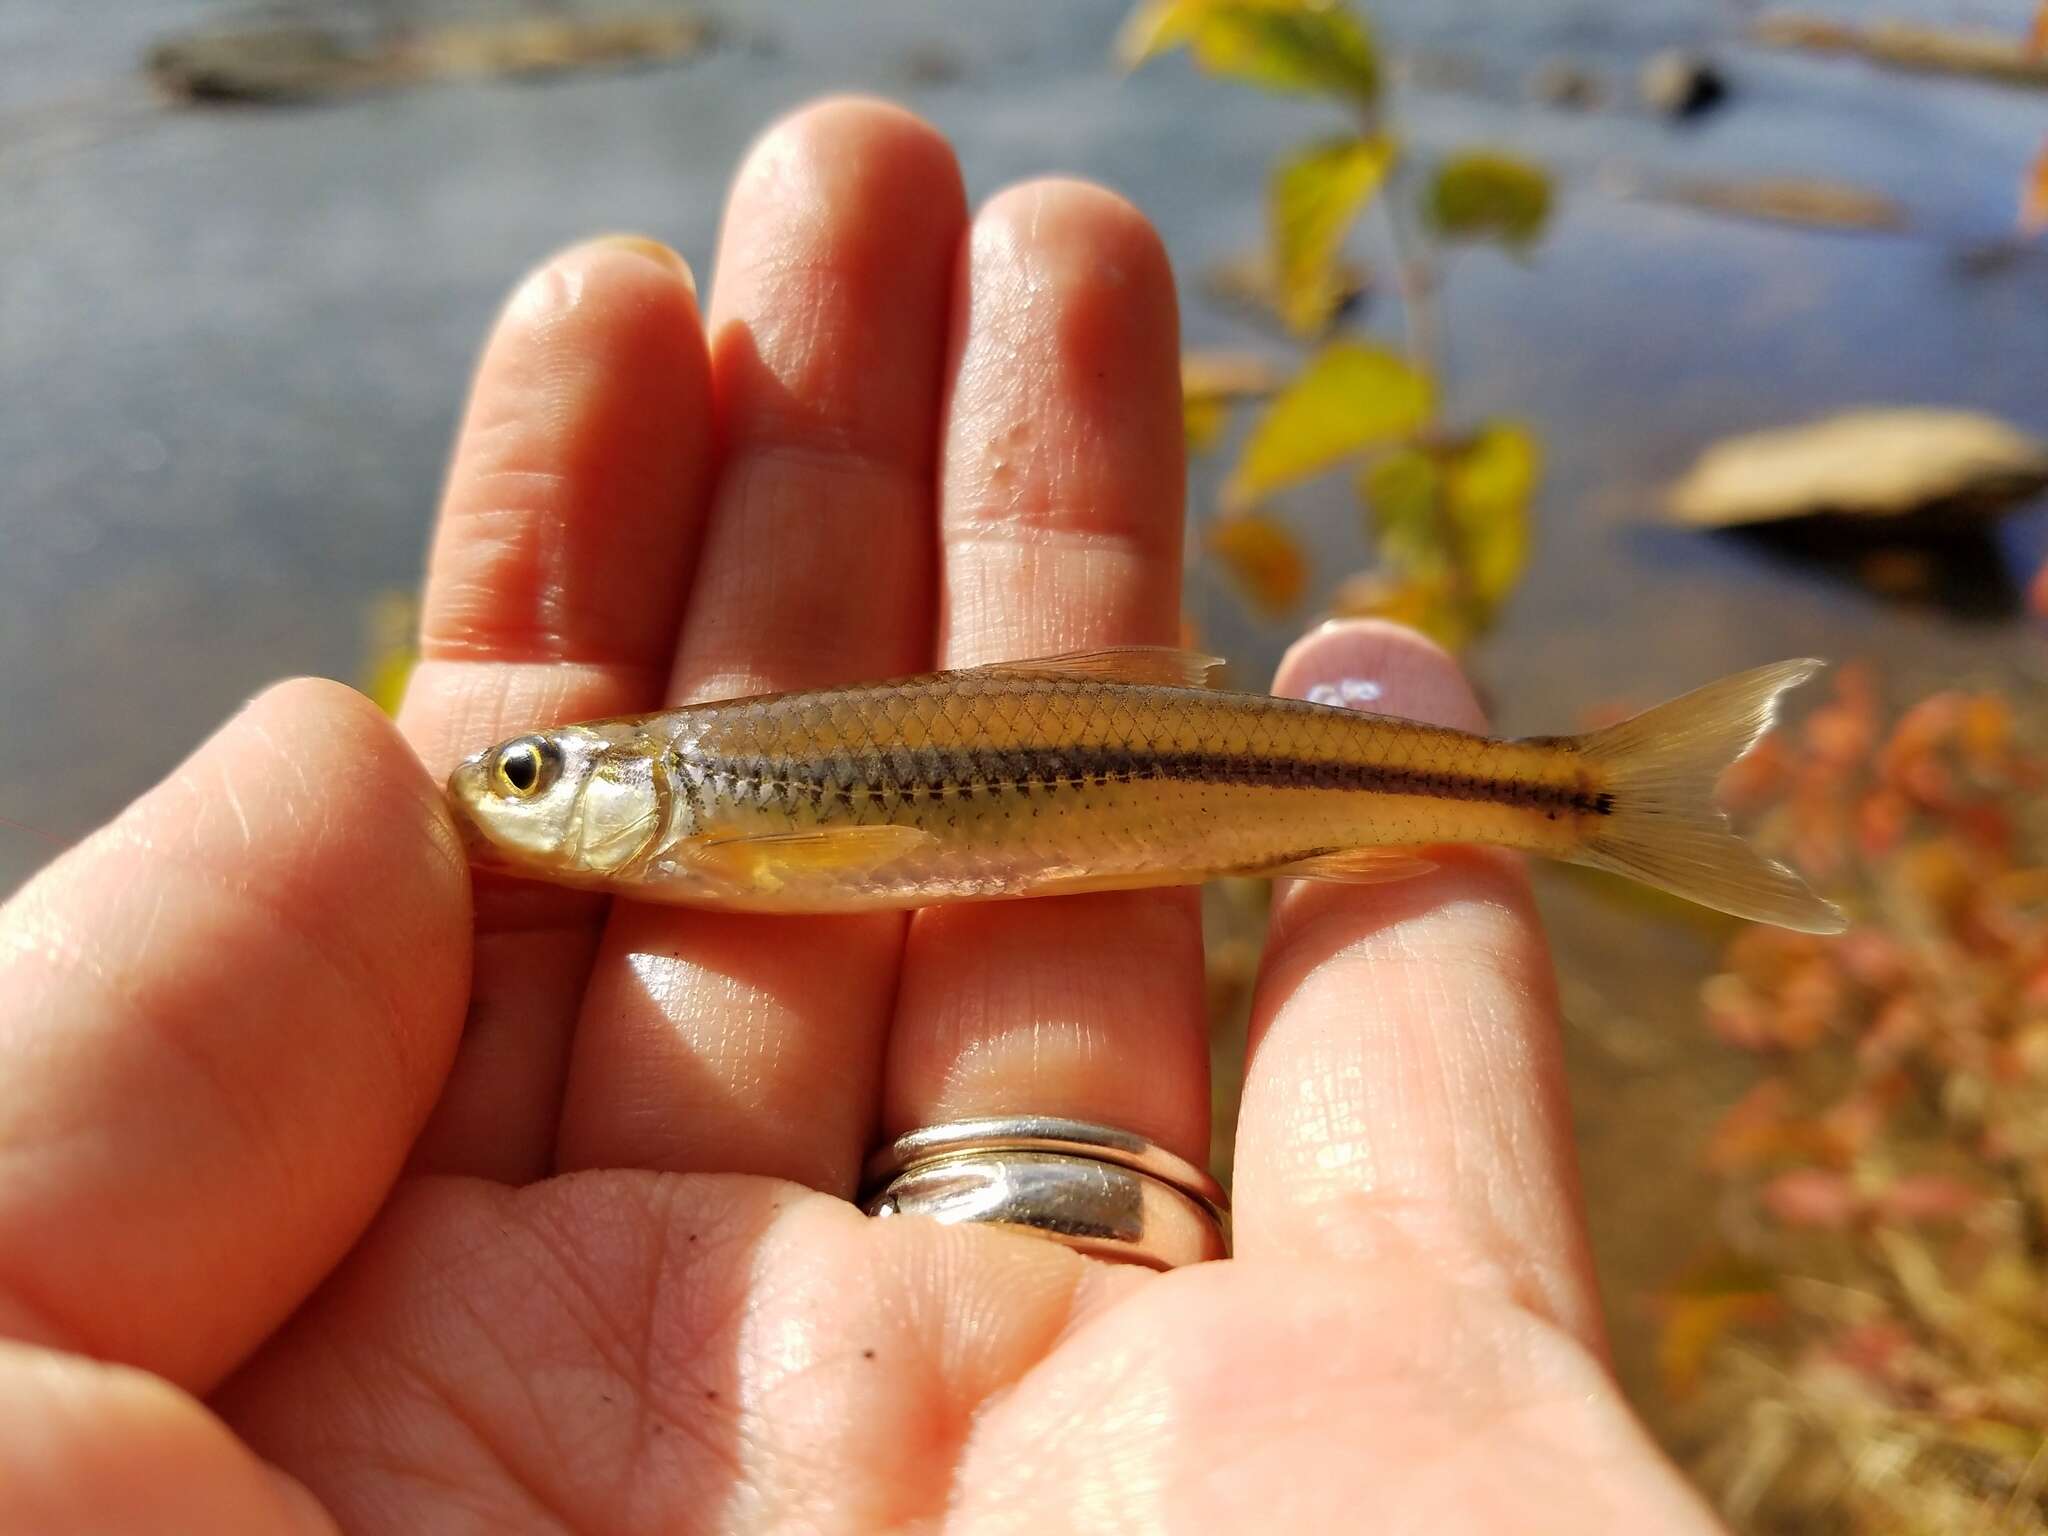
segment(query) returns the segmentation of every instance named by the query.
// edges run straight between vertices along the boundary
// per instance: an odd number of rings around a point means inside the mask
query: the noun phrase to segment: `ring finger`
[[[732,194],[709,313],[722,462],[708,527],[670,696],[682,703],[856,681],[923,670],[931,648],[932,462],[947,324],[947,282],[965,223],[964,195],[950,149],[931,128],[893,106],[841,99],[808,108],[773,129],[749,157]],[[879,1060],[901,945],[901,916],[776,917],[699,912],[617,902],[577,1032],[557,1152],[559,1165],[766,1173],[848,1193],[874,1120]]]
[[[941,457],[940,663],[949,668],[1117,644],[1172,644],[1179,629],[1183,495],[1177,316],[1170,270],[1155,232],[1129,204],[1091,185],[1048,181],[1018,187],[995,198],[975,221],[954,306],[954,363]],[[1208,1102],[1199,914],[1194,891],[1144,891],[925,910],[911,923],[885,1080],[884,1117],[889,1134],[967,1116],[1028,1112],[1116,1123],[1198,1161],[1206,1157]]]

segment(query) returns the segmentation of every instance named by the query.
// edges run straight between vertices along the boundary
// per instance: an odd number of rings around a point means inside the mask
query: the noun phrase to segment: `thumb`
[[[435,1096],[461,1026],[469,978],[469,891],[460,844],[436,789],[393,728],[368,701],[334,683],[299,681],[270,689],[111,825],[43,872],[0,911],[0,994],[10,1001],[0,1028],[0,1332],[141,1367],[202,1392],[233,1366],[310,1291],[376,1212]]]

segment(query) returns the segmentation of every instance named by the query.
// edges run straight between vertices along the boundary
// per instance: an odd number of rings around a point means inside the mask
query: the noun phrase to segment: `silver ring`
[[[1143,1138],[1117,1128],[1055,1117],[1009,1116],[959,1121],[913,1131],[878,1151],[867,1163],[862,1205],[870,1216],[924,1215],[945,1223],[992,1225],[1052,1240],[1094,1256],[1166,1269],[1227,1256],[1227,1198],[1219,1183],[1203,1170]]]

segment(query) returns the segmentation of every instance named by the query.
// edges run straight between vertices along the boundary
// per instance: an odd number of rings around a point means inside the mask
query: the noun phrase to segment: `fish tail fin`
[[[1816,895],[1795,872],[1764,856],[1735,833],[1715,798],[1717,781],[1775,722],[1779,697],[1821,670],[1820,661],[1795,659],[1728,677],[1573,742],[1577,754],[1597,769],[1611,801],[1572,861],[1622,875],[1732,915],[1811,933],[1836,933],[1847,925],[1841,910]]]

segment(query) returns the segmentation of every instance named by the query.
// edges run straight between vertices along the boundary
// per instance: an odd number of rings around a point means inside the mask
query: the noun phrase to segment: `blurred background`
[[[749,141],[781,111],[832,89],[894,96],[952,137],[974,196],[1049,170],[1097,178],[1133,199],[1162,230],[1182,285],[1191,447],[1189,631],[1260,688],[1289,637],[1333,611],[1397,614],[1461,649],[1505,732],[1572,731],[1744,666],[1809,653],[1847,663],[1728,788],[1763,836],[1851,906],[1858,925],[1837,941],[1751,930],[1582,875],[1540,872],[1562,976],[1586,1184],[1625,1384],[1674,1452],[1743,1531],[2048,1530],[2048,838],[2042,825],[2042,632],[2028,595],[2048,544],[2048,9],[2030,0],[1898,0],[1777,12],[1724,0],[1178,0],[990,6],[887,0],[862,6],[327,0],[253,7],[198,0],[6,0],[0,19],[0,815],[66,842],[107,817],[270,678],[322,672],[393,699],[403,683],[412,590],[468,366],[507,287],[550,250],[597,230],[644,230],[708,271],[725,182]],[[1211,890],[1221,1163],[1263,889]],[[37,833],[0,826],[0,894],[52,855]]]

